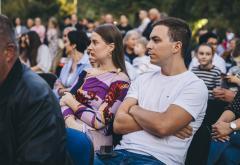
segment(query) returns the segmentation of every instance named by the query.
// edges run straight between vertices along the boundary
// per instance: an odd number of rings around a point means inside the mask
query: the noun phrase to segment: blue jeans
[[[98,156],[96,154],[94,161],[94,165],[105,165],[103,164],[112,165],[144,165],[164,165],[164,163],[163,163],[152,156],[148,156],[140,154],[132,153],[134,152],[129,152],[125,150],[115,150],[116,155],[108,158],[102,158],[102,159]]]
[[[93,145],[91,141],[86,134],[76,130],[69,128],[66,129],[67,133],[67,148],[74,165],[87,165],[92,164],[94,158],[94,154]]]
[[[230,136],[230,140],[225,142],[217,141],[212,140],[210,148],[210,150],[207,165],[212,165],[216,164],[221,165],[227,164],[228,165],[233,165],[240,164],[240,132],[238,131],[239,132],[232,133]]]

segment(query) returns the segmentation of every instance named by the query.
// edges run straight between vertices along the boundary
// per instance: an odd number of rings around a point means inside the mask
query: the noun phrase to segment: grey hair
[[[129,31],[128,31],[123,39],[123,45],[125,46],[127,41],[132,35],[136,35],[138,40],[141,36],[140,33],[139,33],[135,30],[131,30]]]
[[[2,44],[4,42],[8,43],[12,43],[16,45],[17,47],[17,43],[15,35],[13,26],[11,22],[7,16],[1,14],[0,17],[0,39]]]

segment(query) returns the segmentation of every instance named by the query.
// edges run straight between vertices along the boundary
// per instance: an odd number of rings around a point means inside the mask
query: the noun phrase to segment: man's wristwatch
[[[230,128],[235,131],[237,127],[236,123],[234,122],[230,122]]]

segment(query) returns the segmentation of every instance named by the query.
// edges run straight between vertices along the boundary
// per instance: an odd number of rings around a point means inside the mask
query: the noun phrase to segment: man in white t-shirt
[[[198,78],[185,67],[183,56],[185,55],[191,38],[191,32],[188,25],[182,20],[174,18],[167,18],[157,22],[153,27],[150,37],[150,41],[147,46],[152,63],[161,67],[161,70],[144,74],[140,76],[132,83],[127,95],[120,107],[116,115],[113,127],[115,132],[123,135],[120,145],[116,146],[114,153],[111,158],[96,157],[95,164],[184,164],[187,151],[194,134],[200,126],[204,117],[207,105],[208,93],[207,88],[202,80]],[[189,125],[193,131],[188,131]],[[190,136],[185,134],[191,134]]]

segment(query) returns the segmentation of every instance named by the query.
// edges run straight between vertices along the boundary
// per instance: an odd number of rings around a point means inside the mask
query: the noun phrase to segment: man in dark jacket
[[[71,164],[71,160],[70,160],[66,150],[66,133],[63,119],[60,112],[60,108],[56,99],[47,84],[37,75],[20,63],[20,62],[17,56],[17,46],[13,28],[8,18],[0,14],[0,164],[11,165],[41,165],[62,165]]]

